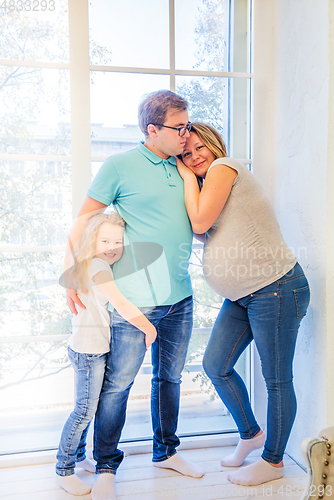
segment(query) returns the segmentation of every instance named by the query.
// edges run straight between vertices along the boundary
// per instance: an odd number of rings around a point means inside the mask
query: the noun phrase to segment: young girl
[[[74,410],[70,415],[64,426],[57,455],[56,471],[58,483],[69,493],[75,495],[84,495],[90,492],[91,488],[74,474],[75,464],[91,472],[95,472],[94,463],[87,458],[85,454],[87,431],[96,411],[104,376],[106,361],[110,348],[110,316],[107,308],[108,302],[128,321],[144,333],[146,349],[152,344],[156,337],[156,329],[140,311],[121,294],[114,282],[111,266],[121,258],[123,250],[123,231],[125,223],[116,212],[109,215],[99,213],[89,219],[87,227],[74,251],[74,264],[69,273],[73,289],[85,290],[89,293],[79,293],[79,297],[86,308],[79,308],[78,314],[72,318],[72,333],[69,340],[68,354],[76,374],[76,402]]]
[[[241,438],[234,453],[220,461],[224,467],[239,467],[250,452],[265,447],[259,460],[228,475],[228,479],[233,483],[244,485],[256,485],[282,477],[284,473],[283,455],[296,413],[296,400],[293,385],[292,366],[298,329],[309,303],[310,294],[307,280],[300,265],[283,238],[273,210],[256,179],[243,164],[227,156],[225,146],[218,132],[211,126],[201,123],[192,123],[182,156],[183,163],[178,159],[178,170],[184,181],[186,207],[194,232],[205,236],[203,271],[209,286],[225,299],[214,326],[203,360],[203,367],[236,422]],[[254,338],[260,356],[262,369],[268,392],[267,437],[260,428],[253,413],[245,385],[233,367],[242,353]]]

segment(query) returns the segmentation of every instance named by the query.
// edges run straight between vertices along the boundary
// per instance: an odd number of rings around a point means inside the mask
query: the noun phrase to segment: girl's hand
[[[155,340],[157,336],[157,332],[155,327],[152,324],[152,331],[149,332],[145,334],[145,339],[146,351],[150,346]]]
[[[184,163],[177,157],[175,157],[176,161],[177,167],[179,174],[184,181],[185,179],[185,177],[191,175],[189,176],[195,175],[191,170],[186,167]]]

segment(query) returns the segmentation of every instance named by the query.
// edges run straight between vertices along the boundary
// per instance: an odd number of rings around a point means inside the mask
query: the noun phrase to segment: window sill
[[[210,435],[202,436],[198,436],[182,438],[178,451],[201,448],[209,448],[225,446],[231,446],[237,444],[238,440],[238,432],[231,433]],[[55,462],[56,450],[49,450],[39,452],[23,453],[4,455],[0,456],[0,468],[5,468],[32,465],[45,464]],[[152,453],[152,440],[144,441],[132,443],[123,443],[120,445],[126,456],[130,455],[148,453]],[[88,449],[87,455],[91,457],[92,455],[92,450]]]

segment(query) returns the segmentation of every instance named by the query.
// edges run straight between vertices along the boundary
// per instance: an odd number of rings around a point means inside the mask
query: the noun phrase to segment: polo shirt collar
[[[145,143],[141,141],[138,147],[139,152],[145,156],[148,160],[155,164],[157,164],[165,162],[169,163],[174,166],[176,166],[176,161],[174,156],[172,156],[166,159],[163,159],[157,155],[147,148],[144,144]]]

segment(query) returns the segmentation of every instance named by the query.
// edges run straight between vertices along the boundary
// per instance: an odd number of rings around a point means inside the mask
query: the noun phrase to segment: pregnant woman
[[[219,133],[211,126],[201,123],[193,123],[182,156],[177,162],[179,172],[184,181],[186,207],[194,233],[205,234],[203,272],[210,287],[225,299],[217,318],[203,360],[204,369],[214,385],[218,394],[234,418],[240,434],[240,439],[234,453],[220,462],[225,467],[239,467],[251,451],[264,447],[261,459],[229,474],[228,478],[232,483],[244,485],[256,485],[280,478],[284,475],[283,455],[296,414],[296,399],[293,384],[292,366],[297,335],[301,320],[306,313],[310,297],[308,282],[300,265],[283,238],[273,210],[257,181],[245,166],[233,159],[227,157],[225,145]],[[253,339],[260,355],[262,370],[268,394],[267,435],[260,428],[252,411],[247,390],[243,381],[234,369],[235,363]]]

